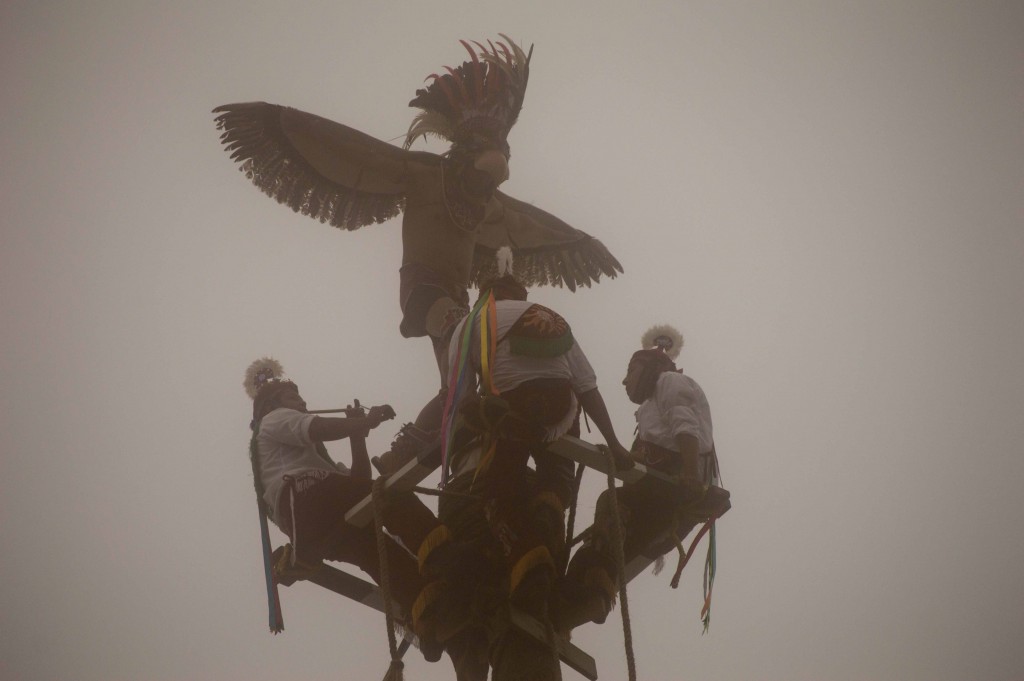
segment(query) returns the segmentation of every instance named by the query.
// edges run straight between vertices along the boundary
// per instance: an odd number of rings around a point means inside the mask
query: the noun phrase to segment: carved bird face
[[[475,133],[466,140],[452,147],[452,159],[456,164],[460,177],[462,190],[475,202],[487,202],[493,195],[495,189],[509,177],[508,158],[508,144],[503,141],[496,141],[491,137]]]
[[[496,187],[509,178],[509,169],[507,156],[496,148],[490,148],[482,151],[475,159],[473,164],[473,168],[478,171],[482,172],[489,176]]]

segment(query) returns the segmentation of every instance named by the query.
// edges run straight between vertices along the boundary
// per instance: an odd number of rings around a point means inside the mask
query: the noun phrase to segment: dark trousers
[[[345,514],[356,503],[371,494],[372,480],[339,474],[330,474],[325,478],[306,487],[300,484],[283,492],[281,525],[290,537],[300,560],[315,562],[323,559],[353,564],[368,574],[376,584],[381,585],[380,553],[373,524],[360,528],[345,523]],[[417,551],[423,540],[439,523],[434,515],[411,491],[388,499],[384,514],[384,524],[390,533],[401,539],[405,549],[388,536],[384,539],[390,577],[390,589],[393,597],[407,614],[424,584],[416,560],[410,553]],[[294,507],[294,523],[291,515]]]

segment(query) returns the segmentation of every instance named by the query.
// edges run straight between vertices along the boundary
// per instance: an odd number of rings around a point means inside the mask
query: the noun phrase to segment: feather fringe
[[[623,271],[622,266],[600,241],[587,235],[580,240],[567,244],[532,250],[520,249],[515,250],[515,266],[517,279],[527,287],[550,285],[575,291],[578,286],[587,287],[599,282],[602,275],[613,278]],[[498,276],[498,268],[494,250],[478,246],[475,253],[470,275],[472,284],[477,286]]]
[[[341,229],[352,230],[370,224],[381,223],[396,217],[404,210],[405,197],[397,194],[377,194],[353,190],[325,179],[294,151],[280,125],[280,116],[285,107],[260,103],[233,104],[215,108],[217,129],[222,130],[221,142],[245,175],[264,193],[296,211]]]

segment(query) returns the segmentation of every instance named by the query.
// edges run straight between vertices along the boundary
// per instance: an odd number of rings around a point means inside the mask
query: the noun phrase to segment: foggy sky
[[[718,452],[734,508],[718,523],[718,570],[710,635],[700,636],[700,565],[689,566],[677,591],[668,588],[671,571],[635,578],[628,590],[640,679],[895,681],[1011,680],[1024,678],[1023,534],[1024,432],[1024,269],[1024,6],[1017,2],[525,2],[492,6],[467,2],[11,2],[0,7],[0,198],[0,401],[0,678],[14,680],[377,679],[389,660],[383,616],[308,584],[282,589],[286,632],[267,634],[259,535],[247,453],[250,407],[240,382],[247,363],[267,353],[279,358],[313,409],[389,402],[400,416],[371,435],[370,453],[380,452],[437,388],[429,344],[398,335],[399,221],[343,233],[278,206],[249,183],[221,149],[210,109],[229,102],[264,100],[318,113],[385,140],[401,139],[414,113],[406,104],[427,75],[465,58],[457,39],[495,39],[499,31],[535,48],[524,109],[510,136],[512,177],[502,188],[604,241],[626,272],[589,290],[534,289],[530,297],[564,313],[594,366],[621,441],[631,439],[634,412],[620,385],[627,359],[650,324],[674,323],[688,338],[678,364],[702,385],[711,403]],[[596,658],[601,679],[626,678],[619,610],[604,625],[578,628],[573,641]],[[453,679],[447,660],[429,666],[415,649],[405,656],[409,681]],[[578,513],[585,524],[605,480],[590,472]],[[330,452],[347,463],[347,446],[338,442]]]

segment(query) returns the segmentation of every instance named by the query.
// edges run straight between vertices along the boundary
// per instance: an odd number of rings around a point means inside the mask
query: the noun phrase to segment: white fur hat
[[[660,349],[673,361],[677,358],[684,344],[684,339],[682,334],[672,326],[665,324],[650,327],[642,336],[641,341],[642,349]]]
[[[282,365],[276,360],[270,357],[263,357],[252,362],[245,372],[244,387],[248,396],[254,400],[261,388],[269,382],[283,379],[284,373]]]

